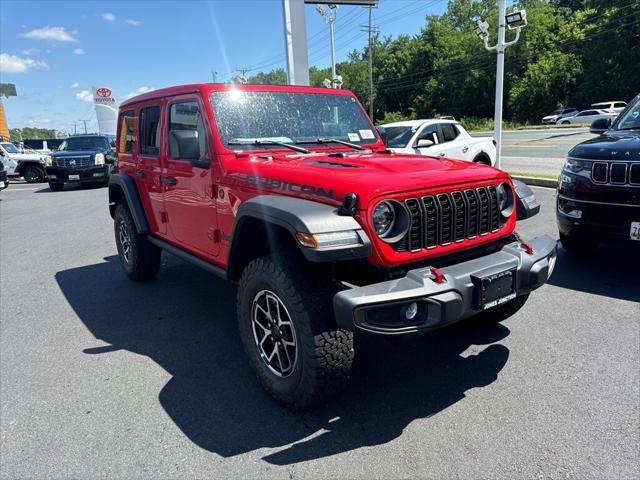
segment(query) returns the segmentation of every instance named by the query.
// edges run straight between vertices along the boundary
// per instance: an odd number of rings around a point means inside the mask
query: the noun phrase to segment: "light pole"
[[[331,84],[332,88],[340,88],[342,83],[340,78],[336,74],[335,46],[334,41],[334,22],[336,17],[337,5],[331,3],[328,8],[333,12],[328,12],[321,6],[317,4],[316,9],[320,15],[324,17],[326,22],[329,25],[330,35],[331,58],[332,68]]]
[[[483,41],[486,50],[491,51],[495,50],[497,54],[496,85],[495,98],[494,121],[494,135],[496,142],[496,168],[500,168],[501,152],[502,119],[503,101],[504,59],[505,48],[518,42],[521,33],[521,29],[527,25],[526,14],[526,10],[516,11],[506,15],[506,0],[498,0],[498,40],[496,46],[488,46],[489,36],[488,30],[489,25],[486,21],[478,20],[475,32]],[[505,42],[505,27],[516,30],[516,35],[515,39],[509,42]]]

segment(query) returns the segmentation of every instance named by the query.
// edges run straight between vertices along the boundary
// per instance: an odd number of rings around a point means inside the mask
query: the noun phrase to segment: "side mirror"
[[[513,179],[513,183],[516,194],[516,219],[519,220],[527,219],[539,213],[540,209],[540,204],[535,197],[534,193],[528,185],[521,181]]]
[[[601,118],[596,120],[591,124],[590,128],[590,132],[594,134],[601,134],[608,130],[611,124],[611,118]]]
[[[376,129],[384,144],[387,145],[388,137],[387,132],[385,128],[381,126],[377,126]]]
[[[430,146],[434,145],[434,142],[432,140],[426,139],[421,139],[417,141],[416,146],[418,148],[430,147]]]

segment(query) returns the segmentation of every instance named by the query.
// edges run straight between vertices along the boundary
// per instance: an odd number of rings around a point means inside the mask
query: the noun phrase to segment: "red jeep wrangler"
[[[158,90],[129,99],[120,106],[116,173],[110,176],[109,201],[120,262],[131,280],[150,280],[159,272],[163,250],[238,284],[237,311],[240,335],[250,362],[261,384],[273,397],[293,408],[303,409],[320,401],[346,384],[354,358],[353,335],[356,330],[391,336],[425,332],[477,315],[491,321],[502,321],[523,306],[530,292],[547,282],[556,260],[556,241],[545,235],[524,243],[515,232],[516,219],[527,218],[540,210],[533,194],[524,184],[513,182],[506,173],[484,165],[452,160],[394,154],[385,149],[382,131],[376,130],[355,96],[349,91],[287,86],[193,84]]]

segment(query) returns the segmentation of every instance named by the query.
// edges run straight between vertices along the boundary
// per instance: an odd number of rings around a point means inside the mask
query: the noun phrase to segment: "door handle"
[[[135,173],[135,177],[136,176],[143,179],[146,178],[146,173],[143,171],[139,171]]]
[[[467,152],[469,149],[469,147],[463,147],[462,151],[463,153],[467,153]]]
[[[441,153],[440,152],[439,157],[441,157],[441,158],[445,156],[445,155],[444,151],[443,153]]]
[[[162,177],[161,175],[160,180],[160,182],[164,184],[171,185],[176,185],[177,183],[177,179],[173,177]]]

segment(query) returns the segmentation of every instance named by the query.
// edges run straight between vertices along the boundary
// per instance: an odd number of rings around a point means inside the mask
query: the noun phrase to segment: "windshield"
[[[13,153],[15,154],[19,153],[19,151],[15,145],[11,143],[2,143],[2,147],[9,153]]]
[[[640,129],[640,99],[632,106],[627,109],[620,117],[615,126],[615,130],[625,130]]]
[[[375,143],[377,139],[374,132],[374,128],[354,97],[343,95],[282,92],[265,92],[233,90],[213,92],[210,99],[215,116],[216,124],[221,140],[225,145],[233,145],[229,148],[253,149],[284,148],[275,142],[310,144],[316,143],[316,139],[328,137],[357,144]],[[275,143],[269,146],[268,140]],[[240,147],[234,145],[241,143]]]
[[[557,109],[559,110],[555,110],[551,115],[558,115],[563,113],[565,111],[562,109]]]
[[[61,151],[71,151],[94,150],[104,150],[109,148],[109,145],[105,137],[73,137],[64,140],[58,149]]]
[[[401,127],[385,127],[387,135],[387,147],[394,148],[403,148],[407,146],[413,136],[415,132],[412,126],[403,126]]]

